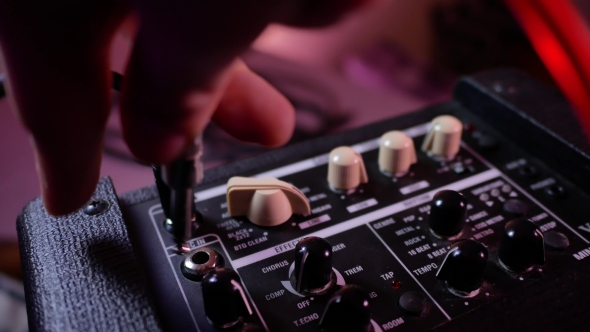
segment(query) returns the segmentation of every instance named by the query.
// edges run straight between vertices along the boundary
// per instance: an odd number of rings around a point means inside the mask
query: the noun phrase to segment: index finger
[[[86,202],[94,192],[99,175],[104,127],[110,106],[110,77],[107,53],[110,39],[126,10],[117,0],[76,2],[39,2],[34,6],[19,0],[0,1],[0,44],[9,79],[9,96],[18,117],[31,134],[40,181],[42,195],[46,209],[50,214],[58,215],[71,212]]]

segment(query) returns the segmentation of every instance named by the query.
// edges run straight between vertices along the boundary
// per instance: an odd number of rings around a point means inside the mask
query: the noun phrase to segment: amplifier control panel
[[[466,112],[457,109],[452,113],[437,114],[433,120],[376,133],[374,138],[332,148],[314,156],[255,173],[236,174],[242,177],[198,188],[194,197],[198,215],[189,252],[180,252],[166,226],[167,220],[157,199],[127,207],[128,224],[140,235],[136,237],[159,310],[167,327],[172,330],[215,331],[354,331],[425,330],[435,328],[549,276],[563,267],[577,264],[590,255],[589,230],[578,216],[590,214],[588,198],[552,171]]]

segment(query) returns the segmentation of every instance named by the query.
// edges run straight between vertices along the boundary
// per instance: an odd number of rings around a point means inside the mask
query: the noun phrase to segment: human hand
[[[237,58],[271,21],[302,26],[319,26],[331,23],[347,11],[368,0],[217,0],[213,1],[189,0],[166,1],[160,0],[60,0],[37,2],[22,0],[1,0],[0,5],[0,47],[9,78],[8,95],[19,119],[31,134],[45,207],[51,215],[68,214],[83,205],[93,193],[99,176],[104,131],[110,108],[111,78],[108,58],[110,42],[123,22],[132,22],[136,31],[133,51],[126,71],[121,103],[121,118],[125,138],[133,154],[142,161],[158,164],[168,163],[181,154],[211,119],[236,138],[269,146],[279,146],[289,140],[294,124],[294,112],[288,101],[265,81],[251,71]]]

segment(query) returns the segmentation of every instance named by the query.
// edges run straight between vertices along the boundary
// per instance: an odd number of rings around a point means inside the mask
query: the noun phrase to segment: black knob
[[[246,296],[239,277],[236,272],[230,269],[220,268],[205,275],[201,284],[205,313],[207,317],[214,326],[218,328],[229,328],[237,325],[243,323],[244,319],[252,314],[252,310]]]
[[[326,331],[331,332],[338,332],[342,331],[355,332],[367,332],[372,330],[371,321],[371,313],[369,309],[369,305],[370,297],[368,293],[359,287],[354,285],[348,285],[343,287],[338,291],[334,295],[329,301],[320,320],[320,327]]]
[[[544,244],[544,238],[542,233],[536,225],[524,218],[520,218],[511,221],[506,224],[504,229],[504,233],[500,242],[498,257],[501,265],[510,271],[518,273],[528,272],[536,264],[540,265],[544,264],[545,259]]]
[[[420,292],[414,291],[410,291],[405,293],[400,297],[398,301],[398,305],[403,312],[409,315],[414,316],[419,316],[423,314],[426,310],[428,306],[428,302],[424,294]]]
[[[449,291],[456,295],[464,297],[470,296],[481,287],[488,258],[488,251],[482,244],[473,240],[465,239],[456,242],[452,244],[448,253],[436,275],[437,278],[446,281]]]
[[[455,238],[461,234],[466,212],[467,202],[466,198],[459,192],[451,190],[442,190],[435,194],[432,201],[429,219],[429,226],[433,234],[440,238],[447,239],[451,239]]]
[[[517,199],[510,199],[503,203],[503,209],[506,215],[512,218],[516,218],[525,216],[528,212],[529,208],[529,205],[525,202],[521,200]]]
[[[295,259],[294,268],[290,276],[290,281],[293,287],[297,292],[305,294],[324,294],[335,282],[335,275],[332,269],[332,246],[329,242],[322,238],[316,237],[308,237],[299,241],[295,249]]]

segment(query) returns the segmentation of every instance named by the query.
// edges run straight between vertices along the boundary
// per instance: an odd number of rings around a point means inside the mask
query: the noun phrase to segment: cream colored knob
[[[385,174],[399,177],[404,175],[408,172],[411,165],[417,162],[417,159],[413,140],[401,131],[390,131],[381,136],[378,161],[380,169]]]
[[[432,155],[432,156],[446,160],[452,160],[458,152],[459,152],[463,127],[462,123],[455,117],[448,115],[442,115],[433,119],[431,123],[431,128],[426,137],[422,146],[422,151],[426,152]]]
[[[338,192],[342,191],[346,192],[355,189],[359,184],[368,182],[368,178],[362,156],[356,151],[350,147],[342,146],[332,150],[329,156],[328,177],[330,188]]]
[[[263,179],[240,177],[232,177],[227,184],[227,194],[226,194],[229,216],[245,216],[253,223],[262,226],[274,226],[282,224],[290,218],[292,214],[310,214],[311,212],[309,203],[305,195],[298,189],[292,185],[274,178],[261,178]]]

